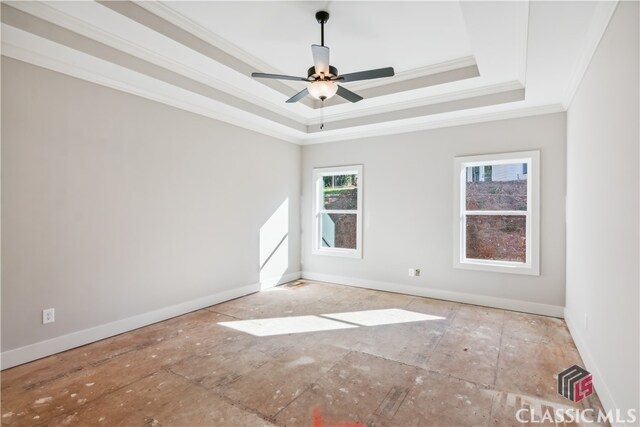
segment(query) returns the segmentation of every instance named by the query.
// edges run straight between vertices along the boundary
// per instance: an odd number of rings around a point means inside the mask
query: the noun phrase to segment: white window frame
[[[312,253],[316,255],[325,255],[358,258],[362,258],[362,237],[363,185],[364,181],[363,176],[363,165],[349,165],[344,166],[317,168],[313,169],[312,186],[313,201],[312,220],[312,228],[313,232],[312,245]],[[328,248],[321,245],[322,240],[321,233],[321,215],[325,213],[330,214],[355,214],[357,218],[356,233],[357,231],[356,244],[356,249],[336,248]],[[323,198],[323,191],[324,185],[323,178],[327,176],[344,175],[349,175],[352,174],[357,174],[357,210],[330,210],[324,209]]]
[[[528,151],[458,157],[454,158],[454,216],[453,221],[454,227],[454,268],[529,275],[540,275],[539,259],[540,225],[540,151]],[[466,211],[466,168],[470,167],[514,163],[527,163],[527,211]],[[526,216],[526,263],[508,261],[471,259],[466,258],[466,218],[470,215],[521,215]]]

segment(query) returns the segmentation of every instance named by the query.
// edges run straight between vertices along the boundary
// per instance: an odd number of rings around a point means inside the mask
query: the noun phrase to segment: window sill
[[[459,261],[454,263],[454,268],[459,269],[491,272],[513,274],[538,276],[540,275],[538,266],[513,262],[496,262],[477,260],[466,260],[464,261]]]
[[[356,258],[361,259],[362,255],[361,250],[341,249],[314,249],[311,254],[315,255],[332,256],[350,258]]]

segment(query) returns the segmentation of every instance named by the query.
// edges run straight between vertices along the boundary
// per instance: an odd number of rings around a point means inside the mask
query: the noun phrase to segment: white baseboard
[[[264,290],[292,281],[296,280],[301,278],[301,273],[302,272],[298,271],[278,276],[266,278],[261,279],[260,290]]]
[[[364,279],[354,278],[303,271],[302,278],[306,279],[364,288],[405,294],[452,301],[497,308],[541,315],[563,318],[564,314],[564,307],[546,304],[488,296],[441,290]]]
[[[224,291],[189,301],[101,325],[78,331],[0,353],[0,369],[5,369],[35,360],[90,343],[184,314],[259,291],[264,287],[258,283]],[[280,284],[301,278],[300,271],[281,276],[276,282]],[[273,280],[269,280],[269,285],[274,284]]]
[[[616,405],[610,390],[605,381],[586,344],[580,333],[574,320],[569,311],[565,308],[564,318],[579,353],[582,358],[586,368],[592,375],[593,380],[592,380],[605,412],[611,410],[615,413],[616,408],[620,407]]]

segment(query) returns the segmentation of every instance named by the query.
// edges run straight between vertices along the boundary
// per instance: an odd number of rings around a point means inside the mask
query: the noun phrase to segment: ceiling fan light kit
[[[285,102],[290,103],[297,102],[308,95],[320,101],[325,101],[337,95],[353,103],[360,101],[362,97],[338,84],[338,82],[350,82],[394,76],[394,69],[390,67],[364,71],[342,75],[339,75],[337,68],[330,65],[329,58],[329,48],[324,45],[324,26],[329,18],[329,13],[325,11],[318,11],[315,16],[321,27],[321,45],[311,45],[314,64],[308,71],[307,78],[284,75],[261,73],[252,73],[253,78],[266,78],[307,82],[307,87],[290,98]]]
[[[325,80],[320,80],[307,83],[307,89],[310,95],[314,98],[318,100],[323,101],[332,97],[336,94],[338,90],[338,86],[335,81]]]

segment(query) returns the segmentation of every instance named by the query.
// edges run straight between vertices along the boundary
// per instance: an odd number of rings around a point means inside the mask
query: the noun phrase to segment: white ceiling
[[[332,64],[344,73],[393,65],[398,73],[472,55],[459,2],[397,2],[392,5],[388,2],[370,2],[365,6],[356,2],[332,2],[326,7],[326,2],[311,2],[223,2],[214,4],[203,2],[169,2],[167,6],[211,32],[227,40],[269,66],[274,71],[306,77],[306,71],[312,64],[310,45],[320,43],[320,26],[314,18],[316,11],[326,9],[331,15],[325,27],[325,44],[331,48]]]
[[[538,2],[516,1],[490,2],[398,2],[306,2],[85,2],[2,2],[2,54],[94,82],[162,102],[296,143],[317,143],[552,112],[566,109],[614,10],[617,2]],[[320,106],[308,99],[298,104],[285,104],[285,100],[304,87],[303,83],[251,79],[250,71],[274,72],[304,76],[311,63],[310,44],[319,44],[320,28],[314,17],[317,10],[327,10],[332,15],[325,27],[325,44],[331,48],[331,63],[344,73],[389,66],[397,70],[394,78],[344,84],[366,98],[355,105],[333,98],[324,107],[325,130],[319,131]]]

